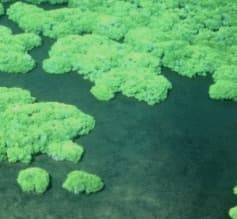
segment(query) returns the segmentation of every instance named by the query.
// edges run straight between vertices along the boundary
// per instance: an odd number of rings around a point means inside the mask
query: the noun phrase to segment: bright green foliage
[[[74,57],[73,64],[73,68],[78,71],[78,73],[83,75],[84,77],[90,79],[92,82],[102,74],[117,66],[118,61],[119,57],[119,52],[116,44],[112,44],[110,45],[104,45],[90,46],[85,54],[78,54],[78,55]]]
[[[215,81],[226,80],[237,83],[237,65],[223,65],[221,66],[217,69],[213,75],[214,82]]]
[[[51,156],[70,161],[77,162],[80,158],[83,152],[83,149],[71,142],[69,140],[81,135],[86,135],[90,130],[94,128],[95,122],[91,116],[85,114],[74,106],[55,102],[35,103],[27,103],[29,102],[33,102],[34,98],[30,97],[28,92],[23,90],[12,88],[14,89],[1,88],[3,92],[2,96],[0,95],[1,112],[0,117],[0,122],[1,126],[0,133],[0,157],[2,161],[6,159],[10,162],[15,162],[19,161],[25,163],[29,163],[33,155],[40,153],[44,153],[48,152]],[[9,103],[5,102],[9,99]]]
[[[152,71],[149,71],[149,69],[143,68],[117,68],[105,74],[99,79],[95,81],[95,86],[91,89],[91,93],[99,100],[108,100],[114,97],[114,93],[118,92],[122,92],[126,96],[130,97],[134,97],[140,101],[145,101],[149,105],[153,105],[162,101],[167,97],[168,92],[172,87],[171,83],[162,75],[158,75]]]
[[[65,142],[52,143],[47,146],[47,150],[46,153],[55,160],[60,160],[58,161],[65,160],[70,161],[76,163],[80,160],[82,155],[84,151],[82,147],[79,145],[70,141],[63,141]]]
[[[32,168],[27,168],[23,170],[20,171],[18,175],[17,182],[21,188],[23,192],[31,192],[39,194],[44,193],[47,189],[49,184],[50,178],[49,180],[49,175],[46,170],[36,167],[30,167]]]
[[[167,46],[164,57],[162,61],[163,65],[168,67],[182,75],[189,77],[192,77],[196,75],[205,75],[208,73],[213,73],[218,66],[219,63],[217,63],[219,59],[218,53],[210,48],[199,46],[192,46],[183,44],[183,47],[178,47],[177,49],[177,44],[176,46],[174,41],[170,46]]]
[[[81,10],[86,10],[91,9],[89,10],[94,10],[99,7],[102,6],[104,6],[103,1],[99,0],[70,0],[68,1],[69,3],[69,7],[76,8],[78,8],[76,7],[83,9]]]
[[[94,33],[104,35],[110,38],[111,39],[118,40],[118,41],[122,39],[127,32],[128,31],[128,27],[124,24],[120,18],[115,16],[110,15],[106,15],[102,14],[97,17],[93,31]]]
[[[237,101],[237,84],[236,82],[232,82],[227,80],[222,80],[218,81],[209,87],[209,94],[211,98],[219,100],[224,99],[228,100],[232,100]]]
[[[233,219],[237,219],[237,206],[232,208],[229,210],[229,216]]]
[[[98,85],[93,86],[90,90],[90,91],[93,95],[95,97],[99,100],[102,101],[107,101],[113,98],[114,98],[115,94],[114,96],[115,91],[113,91],[110,87],[105,85],[106,84],[100,83],[96,84]]]
[[[1,127],[0,132],[0,161],[6,160],[11,163],[20,162],[27,164],[31,162],[33,156],[42,153],[46,154],[56,160],[63,160],[77,163],[82,157],[84,150],[81,146],[70,140],[82,135],[88,134],[90,130],[94,128],[95,124],[93,117],[85,114],[74,106],[55,102],[51,102],[35,103],[35,98],[31,96],[29,91],[18,88],[10,88],[0,87],[0,123]],[[35,167],[25,169],[19,172],[17,181],[23,191],[28,192],[41,193],[45,192],[49,184],[49,175],[45,170]],[[86,173],[82,171],[75,171],[68,175],[63,187],[68,190],[76,193],[85,191],[87,193],[99,191],[104,185],[100,178],[94,175]]]
[[[96,35],[92,34],[93,35],[86,35],[80,36],[70,35],[66,37],[59,39],[51,49],[49,53],[50,59],[44,61],[43,67],[46,72],[59,74],[68,72],[72,70],[77,71],[81,74],[86,78],[93,80],[98,77],[98,75],[109,70],[113,67],[117,65],[117,61],[119,57],[120,45],[117,43],[110,40],[106,37]]]
[[[147,52],[136,52],[129,46],[124,46],[105,37],[93,34],[80,36],[70,35],[60,39],[54,44],[49,53],[50,58],[44,61],[43,67],[46,72],[59,74],[71,71],[76,71],[85,78],[95,82],[95,86],[91,88],[91,93],[99,100],[109,100],[113,98],[116,92],[120,92],[129,97],[134,97],[139,100],[147,102],[149,105],[153,105],[162,101],[167,97],[168,91],[172,87],[170,82],[163,76],[159,76],[160,72],[160,59],[151,53]]]
[[[43,16],[47,16],[47,21],[43,24],[42,29],[42,33],[46,36],[50,37],[51,38],[56,38],[64,36],[70,34],[82,34],[87,33],[92,31],[92,27],[94,22],[94,17],[95,17],[94,13],[87,12],[83,12],[79,9],[75,9],[61,8],[63,9],[59,9],[48,11],[44,11]]]
[[[123,55],[119,61],[119,66],[121,66],[124,68],[129,69],[140,68],[144,68],[150,71],[157,72],[155,73],[159,73],[161,72],[160,67],[160,59],[153,55],[149,53],[145,52],[136,52],[125,49]]]
[[[11,5],[7,12],[8,18],[15,22],[24,30],[28,32],[41,33],[46,36],[52,38],[58,38],[70,34],[78,34],[91,33],[91,32],[107,36],[111,39],[119,41],[123,39],[125,35],[131,27],[142,24],[146,24],[149,14],[146,14],[145,18],[140,10],[135,9],[135,7],[130,5],[129,9],[128,9],[121,14],[122,4],[113,2],[112,6],[109,2],[103,4],[108,8],[102,8],[102,3],[98,1],[99,7],[93,8],[93,4],[98,5],[95,1],[83,3],[83,1],[79,1],[75,4],[80,4],[80,7],[70,8],[65,8],[50,10],[45,10],[35,5],[19,2]],[[89,9],[86,5],[90,5]]]
[[[41,41],[40,37],[32,33],[26,33],[14,35],[12,35],[11,30],[4,26],[0,26],[0,72],[15,73],[25,73],[29,71],[34,67],[35,63],[31,56],[26,52],[38,46],[41,45]]]
[[[46,36],[52,38],[58,38],[70,34],[81,34],[88,33],[92,32],[101,34],[106,36],[112,39],[119,40],[124,36],[127,31],[127,27],[118,17],[110,15],[98,15],[97,13],[90,11],[83,11],[79,8],[65,8],[53,10],[45,10],[36,6],[20,2],[14,3],[16,4],[11,5],[7,12],[8,17],[15,22],[24,30],[28,32],[41,33]]]
[[[116,17],[120,20],[122,25],[126,25],[126,27],[130,28],[142,25],[146,25],[149,21],[150,15],[151,15],[149,11],[145,8],[139,7],[132,2],[116,0],[84,0],[69,0],[69,7],[75,8],[79,8],[84,11],[93,11],[103,16],[104,15],[112,15],[110,16]]]
[[[235,65],[222,65],[224,66],[220,66],[213,75],[213,78],[215,83],[209,87],[209,94],[211,98],[216,99],[221,99],[232,100],[237,101],[237,66]]]
[[[131,46],[137,51],[149,52],[159,57],[163,54],[163,50],[159,44],[159,43],[161,36],[159,29],[152,28],[146,27],[138,27],[129,30],[125,37],[125,42]]]
[[[68,0],[23,0],[23,1],[34,4],[48,3],[53,4],[59,4],[68,2]],[[6,2],[13,2],[16,0],[0,0],[5,3]]]
[[[26,104],[33,103],[35,99],[36,98],[32,97],[29,91],[21,89],[22,88],[12,88],[0,87],[0,112],[2,113],[7,107],[18,104]]]
[[[237,194],[237,187],[236,185],[233,189],[233,192],[236,196]]]
[[[88,12],[84,13],[79,9],[71,9],[65,8],[47,11],[37,6],[24,3],[20,2],[16,2],[7,10],[7,14],[10,19],[18,23],[19,27],[28,32],[41,33],[46,36],[51,38],[55,38],[59,37],[64,36],[71,33],[80,34],[86,32],[92,32],[92,28],[94,14]]]
[[[31,162],[32,158],[32,148],[29,146],[22,147],[14,146],[6,149],[7,157],[8,161],[12,163],[14,163],[20,161],[27,164]]]
[[[122,45],[105,37],[93,34],[80,36],[70,35],[60,39],[54,44],[49,53],[50,58],[44,61],[43,67],[46,72],[59,74],[71,71],[76,71],[85,78],[95,83],[95,86],[91,88],[91,93],[99,100],[109,100],[113,98],[116,92],[120,92],[129,97],[134,97],[139,100],[147,102],[150,106],[164,100],[167,96],[168,90],[172,87],[170,82],[163,76],[159,76],[160,72],[160,59],[151,53],[143,51],[144,52],[135,52],[132,47]]]
[[[26,104],[34,102],[34,98],[31,95],[29,91],[18,88],[10,88],[0,87],[0,113],[3,113],[6,109],[7,108],[15,105]],[[1,130],[0,132],[0,161],[7,159],[7,148],[4,142],[3,143],[4,134]],[[11,161],[14,161],[12,160],[17,159],[18,155],[18,153],[14,153],[13,151],[9,151],[8,153],[11,157],[12,158]],[[25,153],[22,151],[20,151],[20,155],[24,161],[23,162],[27,163],[27,160],[25,155],[22,155]],[[26,157],[31,159],[31,154],[30,157]]]
[[[235,2],[226,2],[219,0],[202,0],[198,1],[190,0],[148,0],[108,0],[68,0],[68,8],[52,10],[45,10],[37,6],[19,2],[12,5],[7,11],[9,18],[19,24],[22,29],[28,32],[40,33],[51,38],[57,38],[72,34],[92,34],[91,40],[80,36],[68,36],[58,41],[53,47],[50,53],[50,59],[44,61],[44,68],[47,72],[60,74],[76,70],[86,78],[94,82],[102,78],[106,80],[104,75],[116,68],[130,69],[145,68],[148,73],[152,67],[156,73],[160,74],[160,66],[168,67],[181,75],[191,78],[198,75],[204,76],[208,74],[214,74],[222,66],[232,66],[236,69],[237,57],[237,17]],[[101,100],[108,100],[114,97],[114,92],[121,92],[121,89],[111,89],[112,85],[108,86],[103,83],[96,82],[96,86],[91,89],[92,94]],[[235,92],[233,83],[223,83],[218,81],[218,85],[212,86],[211,97],[222,87],[221,95],[217,95],[220,99],[227,95],[227,99],[234,99]],[[114,41],[105,40],[92,42],[95,34],[100,34]],[[125,95],[134,96],[139,99],[144,99],[135,91],[130,93],[126,90]],[[115,41],[120,43],[115,45]]]
[[[16,2],[10,6],[7,11],[8,18],[18,23],[19,27],[23,29],[23,30],[27,32],[39,33],[42,31],[42,27],[45,23],[47,26],[47,21],[48,17],[44,16],[44,10],[33,5],[27,4],[20,2]],[[29,15],[30,17],[30,18],[28,17]]]
[[[72,192],[75,194],[85,192],[86,194],[93,193],[100,191],[104,187],[104,183],[102,182],[101,178],[93,174],[88,173],[83,171],[75,170],[68,174],[66,179],[63,184],[62,187],[70,192]]]
[[[144,101],[149,105],[153,105],[162,101],[166,99],[168,94],[168,90],[172,88],[171,84],[165,77],[161,75],[149,74],[143,73],[145,74],[139,74],[139,72],[135,70],[134,72],[129,72],[129,77],[124,82],[121,86],[121,90],[124,95],[130,97],[134,97],[138,100],[140,101]]]

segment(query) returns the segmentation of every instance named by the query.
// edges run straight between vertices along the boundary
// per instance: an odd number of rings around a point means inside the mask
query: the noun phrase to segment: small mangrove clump
[[[44,193],[47,189],[49,185],[50,180],[49,175],[47,171],[41,168],[35,167],[30,167],[32,168],[27,168],[23,170],[20,171],[17,178],[17,182],[24,193],[25,192],[31,192],[39,194]]]
[[[37,35],[33,33],[25,33],[13,35],[11,30],[8,28],[4,26],[0,25],[0,72],[11,73],[25,73],[31,70],[35,66],[35,62],[33,59],[27,52],[35,47],[37,47],[41,45],[41,38]]]
[[[229,210],[229,216],[233,219],[237,219],[237,206],[232,208]]]
[[[83,147],[73,142],[68,140],[63,142],[49,144],[46,151],[47,155],[53,158],[54,160],[59,161],[65,160],[70,161],[76,163],[80,160],[84,151]]]
[[[73,193],[76,194],[84,192],[87,194],[94,193],[99,191],[103,189],[104,185],[104,184],[100,177],[97,176],[93,174],[88,173],[84,171],[77,170],[73,170],[75,171],[72,171],[68,174],[66,179],[63,184],[62,187],[68,191]]]
[[[209,93],[210,97],[214,99],[219,99],[232,100],[237,101],[237,65],[224,65],[220,67],[219,67],[215,73],[213,74],[214,84],[210,86]]]

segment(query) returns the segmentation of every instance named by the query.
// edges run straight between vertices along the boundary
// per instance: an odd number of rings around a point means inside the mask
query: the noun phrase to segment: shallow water
[[[118,219],[225,219],[229,208],[237,204],[237,199],[232,194],[232,188],[237,181],[237,137],[236,133],[237,123],[237,103],[211,100],[207,97],[208,87],[211,82],[211,78],[198,78],[191,80],[164,69],[164,73],[174,85],[167,100],[161,104],[151,107],[120,95],[110,102],[99,102],[88,93],[91,86],[90,82],[83,80],[78,74],[56,75],[49,75],[44,73],[40,66],[42,60],[47,57],[47,51],[54,41],[44,38],[44,46],[33,50],[31,54],[39,64],[31,73],[20,75],[0,74],[0,86],[15,86],[29,89],[38,101],[57,101],[75,105],[85,112],[94,116],[96,120],[96,128],[88,135],[77,140],[85,147],[86,153],[81,162],[75,165],[68,162],[56,162],[45,156],[37,156],[30,166],[38,166],[47,169],[52,177],[52,184],[50,189],[42,196],[23,194],[16,183],[17,172],[27,165],[17,164],[0,163],[0,219]],[[106,184],[104,191],[89,196],[83,195],[76,196],[65,191],[61,188],[61,184],[68,172],[77,168],[98,174],[103,178]],[[20,30],[3,16],[0,22],[12,27],[16,33]]]

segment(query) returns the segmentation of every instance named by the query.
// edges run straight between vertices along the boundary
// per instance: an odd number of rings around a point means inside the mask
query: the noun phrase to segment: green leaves
[[[237,66],[235,65],[223,65],[219,67],[213,75],[214,82],[215,83],[211,85],[209,89],[209,94],[211,98],[219,100],[232,100],[237,101]]]
[[[100,191],[104,187],[104,183],[102,182],[101,178],[93,174],[88,173],[83,171],[75,170],[68,174],[66,179],[63,184],[62,187],[72,193],[76,194],[80,193],[85,192],[86,194],[93,193]]]
[[[17,182],[21,188],[23,192],[31,192],[39,194],[43,193],[47,190],[49,183],[49,175],[46,170],[36,167],[30,167],[32,168],[27,168],[23,170],[20,171],[17,180]]]
[[[18,88],[10,88],[0,87],[0,123],[1,127],[0,132],[0,161],[6,160],[11,163],[20,162],[27,164],[31,162],[33,156],[40,154],[46,154],[55,160],[60,161],[69,161],[75,163],[79,162],[84,152],[83,147],[71,141],[76,137],[87,134],[95,127],[95,121],[93,117],[84,113],[74,106],[55,102],[51,102],[35,103],[35,98],[31,96],[29,91]],[[46,170],[36,167],[20,170],[17,181],[23,192],[31,192],[39,194],[44,193],[48,187],[49,181],[49,175]],[[70,173],[63,185],[64,188],[75,193],[84,191],[87,193],[95,192],[101,189],[104,185],[100,178],[94,175],[79,171]]]
[[[80,74],[85,78],[95,83],[90,92],[99,100],[107,101],[113,98],[118,91],[129,97],[134,97],[140,101],[144,101],[151,106],[166,99],[168,92],[172,87],[170,82],[163,76],[160,76],[160,59],[153,54],[145,50],[141,52],[135,51],[132,46],[120,44],[105,37],[93,34],[80,36],[72,35],[59,39],[52,47],[49,53],[50,58],[44,61],[44,70],[50,73],[64,73],[71,70],[77,71]]]
[[[36,47],[41,45],[41,38],[38,36],[32,33],[26,33],[14,35],[12,35],[11,30],[4,26],[0,26],[0,72],[13,73],[25,73],[29,71],[34,67],[35,63],[31,56],[26,52]]]
[[[55,102],[33,103],[35,99],[32,97],[28,91],[17,88],[0,88],[0,107],[1,111],[0,118],[1,127],[0,132],[0,149],[1,159],[6,159],[10,162],[15,162],[19,161],[25,163],[29,163],[33,155],[40,153],[47,153],[51,156],[60,160],[67,160],[73,162],[78,162],[82,156],[83,150],[80,146],[70,141],[75,137],[88,134],[94,127],[95,123],[93,117],[85,114],[74,106]]]
[[[83,146],[81,146],[71,141],[63,141],[65,142],[61,142],[49,144],[46,150],[46,153],[55,160],[59,161],[64,160],[70,161],[76,163],[80,160],[82,156],[84,151],[82,147]]]
[[[162,77],[156,77],[157,86],[150,82],[154,78],[153,73],[160,74],[160,66],[168,67],[181,75],[191,78],[200,75],[214,74],[222,66],[235,65],[236,61],[237,31],[236,14],[232,4],[225,4],[221,1],[178,1],[174,0],[164,1],[148,1],[144,0],[134,1],[108,1],[68,0],[68,8],[64,8],[52,10],[45,10],[35,5],[19,2],[12,4],[7,11],[8,17],[17,23],[24,30],[28,32],[40,33],[51,38],[58,39],[49,52],[50,58],[43,62],[43,67],[46,72],[54,74],[63,74],[74,70],[96,84],[91,88],[91,92],[98,100],[108,100],[113,98],[116,92],[121,92],[128,97],[132,96],[139,100],[146,101],[150,106],[163,100],[171,86],[169,82]],[[210,87],[210,98],[214,98],[216,92],[222,87],[222,94],[217,99],[222,99],[225,95],[229,99],[235,99],[235,86],[231,83],[219,83]],[[24,62],[30,69],[34,66],[28,55],[20,56],[12,52],[8,54],[17,60],[17,66]],[[125,77],[128,82],[122,86],[125,79],[114,89],[113,79],[110,86],[106,76],[111,77],[111,71],[117,71],[119,75],[113,78]],[[17,71],[8,61],[9,57],[0,57],[4,61],[6,69],[13,67],[12,71]],[[133,72],[139,71],[139,75],[134,78],[135,82],[129,79],[131,68]],[[146,88],[138,85],[134,86],[134,83],[139,83],[146,78]],[[28,71],[26,66],[16,67],[23,72]],[[47,0],[27,0],[37,4]],[[162,95],[153,93],[149,90],[159,90]],[[51,3],[64,2],[64,0],[52,1]],[[228,86],[233,92],[227,92]],[[123,70],[129,73],[120,74]],[[143,73],[137,69],[143,69]]]

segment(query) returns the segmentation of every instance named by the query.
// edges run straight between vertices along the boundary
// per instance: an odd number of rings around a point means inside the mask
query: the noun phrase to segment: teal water
[[[222,101],[213,101],[208,98],[208,87],[211,82],[211,78],[198,78],[191,80],[164,69],[164,73],[173,84],[173,89],[166,101],[153,107],[119,95],[113,100],[109,102],[99,102],[88,93],[91,86],[90,82],[83,80],[78,74],[57,75],[59,76],[45,74],[40,65],[43,59],[47,57],[47,51],[54,41],[44,38],[44,46],[33,50],[31,54],[38,61],[38,66],[30,73],[23,75],[0,74],[0,86],[15,86],[29,89],[39,101],[57,101],[75,105],[87,113],[93,115],[96,120],[96,128],[88,135],[77,140],[84,146],[86,152],[82,161],[75,165],[68,162],[56,162],[45,156],[37,156],[30,166],[39,166],[48,170],[52,177],[51,188],[43,195],[39,196],[22,193],[16,183],[17,172],[27,165],[17,164],[0,163],[0,219],[123,219],[225,219],[229,208],[237,204],[237,199],[232,194],[232,188],[237,182],[237,136],[236,132],[237,124],[237,103]],[[106,186],[103,192],[87,196],[83,195],[76,196],[65,191],[60,187],[68,171],[78,168],[98,174],[104,179]],[[3,16],[0,22],[13,28],[16,33],[20,30]]]

